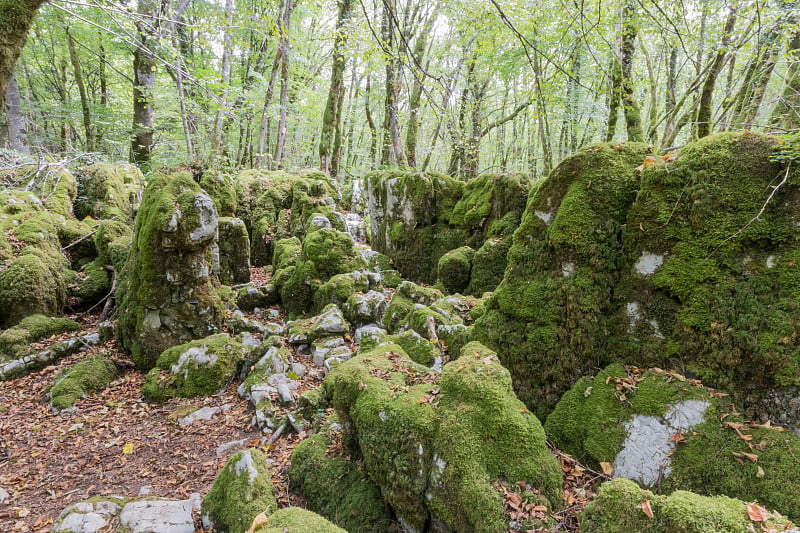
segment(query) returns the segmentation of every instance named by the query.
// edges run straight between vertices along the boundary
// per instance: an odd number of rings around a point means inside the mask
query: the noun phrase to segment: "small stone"
[[[289,388],[286,384],[282,383],[277,386],[277,388],[279,399],[282,405],[290,405],[294,404],[295,400],[294,396]]]
[[[242,439],[225,443],[224,443],[217,447],[215,452],[218,457],[226,455],[230,451],[236,448],[245,447],[249,439]]]
[[[150,485],[146,485],[141,487],[138,493],[139,496],[148,496],[152,491],[153,487]]]
[[[131,533],[194,533],[194,522],[192,514],[194,508],[200,505],[199,495],[193,495],[191,499],[177,501],[155,500],[148,500],[132,502],[125,505],[120,515],[120,525],[130,528]]]
[[[0,504],[5,502],[10,499],[10,495],[5,489],[1,488],[0,487]]]

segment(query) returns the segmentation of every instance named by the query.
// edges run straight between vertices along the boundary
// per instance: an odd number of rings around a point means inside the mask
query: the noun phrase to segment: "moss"
[[[98,261],[103,265],[111,265],[119,272],[121,272],[127,258],[128,253],[130,249],[133,233],[127,225],[119,221],[109,220],[111,221],[103,221],[98,227],[94,237],[94,244],[97,251]]]
[[[60,314],[66,300],[65,260],[52,249],[44,250],[28,246],[22,255],[12,261],[8,267],[0,271],[0,325],[11,327],[27,316],[35,314],[55,315]]]
[[[225,217],[220,217],[218,231],[219,263],[219,279],[221,283],[228,285],[250,282],[250,259],[249,238],[245,224],[241,219]]]
[[[367,292],[369,289],[369,282],[366,276],[361,271],[335,275],[319,287],[313,296],[314,304],[312,310],[314,312],[318,312],[328,304],[333,303],[341,308],[355,292]]]
[[[797,191],[797,173],[771,160],[775,139],[752,133],[729,133],[710,136],[684,147],[673,161],[651,165],[642,172],[641,189],[627,224],[640,230],[626,233],[624,242],[628,263],[634,266],[619,290],[624,301],[638,304],[637,317],[620,316],[615,350],[635,363],[661,366],[676,361],[711,385],[737,393],[737,398],[756,404],[763,393],[773,388],[800,384],[799,340],[793,333],[800,324],[800,273],[794,265],[800,257],[800,235],[796,215],[800,200]],[[647,257],[658,257],[661,266],[642,273],[637,265]],[[766,199],[785,175],[789,180],[765,207]]]
[[[21,356],[27,352],[30,344],[45,338],[67,332],[79,330],[81,326],[78,322],[65,318],[55,317],[51,318],[40,314],[34,314],[24,318],[14,326],[0,333],[0,354],[9,359]]]
[[[98,219],[109,219],[116,218],[121,221],[131,220],[139,201],[144,180],[142,173],[136,165],[124,162],[99,162],[83,168],[78,172],[78,195],[74,205],[75,216],[80,219],[89,216]]]
[[[383,321],[384,325],[391,331],[395,331],[407,323],[408,317],[413,310],[416,304],[429,305],[438,299],[442,297],[442,293],[438,290],[421,286],[409,281],[403,281],[395,292],[384,314]]]
[[[83,271],[83,278],[78,281],[77,290],[73,291],[74,295],[82,299],[86,303],[94,303],[99,301],[109,293],[111,286],[111,279],[109,273],[98,259],[86,265]]]
[[[189,397],[213,394],[223,389],[234,375],[238,365],[244,355],[246,348],[226,334],[218,334],[167,349],[159,356],[155,366],[147,375],[145,383],[142,388],[143,395],[154,400],[162,402],[174,397]]]
[[[464,293],[469,285],[471,276],[472,262],[475,252],[472,248],[465,246],[448,252],[439,259],[437,269],[437,278],[444,286],[449,293]]]
[[[202,501],[201,514],[212,521],[216,530],[231,533],[245,533],[250,527],[255,517],[262,512],[267,514],[278,509],[267,459],[259,449],[249,449],[232,455],[215,480],[212,488]]]
[[[271,263],[275,271],[291,266],[295,265],[300,255],[302,248],[302,242],[296,237],[277,240],[274,247]]]
[[[470,245],[477,245],[488,238],[510,236],[519,224],[531,186],[531,181],[525,174],[485,174],[464,184],[463,196],[454,207],[450,219],[450,224],[465,229],[471,234]]]
[[[107,388],[117,375],[117,368],[113,362],[103,357],[93,356],[84,359],[78,363],[56,375],[53,385],[48,394],[50,399],[50,405],[57,410],[71,409],[76,401],[91,392],[97,392]]]
[[[57,228],[57,233],[60,244],[62,248],[68,247],[65,252],[69,259],[72,266],[77,268],[83,264],[92,260],[98,255],[94,240],[91,235],[95,230],[90,223],[78,221],[71,218],[66,218]]]
[[[342,364],[325,378],[325,387],[332,392],[333,403],[345,429],[344,444],[354,457],[361,457],[365,468],[379,485],[384,499],[407,527],[420,528],[429,520],[435,520],[456,531],[508,531],[508,518],[503,515],[502,495],[490,484],[499,479],[526,483],[542,492],[541,502],[554,508],[560,507],[560,467],[545,445],[544,433],[537,419],[514,397],[508,372],[502,368],[493,352],[477,344],[466,345],[459,359],[446,365],[439,380],[437,375],[409,360],[398,345],[385,344]],[[522,497],[533,496],[526,488]]]
[[[784,514],[795,521],[800,521],[800,502],[797,498],[800,488],[797,472],[800,467],[800,436],[776,429],[749,424],[739,415],[730,411],[720,402],[706,414],[706,422],[694,428],[693,432],[677,450],[673,457],[673,471],[667,482],[666,487],[690,490],[709,495],[722,494],[748,501],[757,501]],[[736,453],[751,453],[757,456],[757,463],[747,460],[737,461]],[[730,424],[743,424],[737,432]],[[753,437],[740,437],[739,433]]]
[[[257,528],[254,533],[347,533],[346,531],[338,527],[312,512],[298,507],[289,507],[280,510],[269,516],[266,524]]]
[[[289,475],[291,485],[302,493],[312,510],[328,518],[338,526],[351,533],[388,532],[396,529],[391,511],[382,500],[380,489],[371,479],[361,464],[349,461],[345,456],[345,450],[339,445],[342,437],[342,428],[334,414],[327,421],[320,432],[298,444],[293,454]]]
[[[629,208],[634,200],[638,178],[635,168],[646,156],[646,146],[634,142],[621,145],[601,144],[587,148],[564,160],[546,180],[531,189],[526,208],[508,253],[508,264],[503,281],[486,304],[486,312],[475,324],[475,337],[498,351],[505,366],[511,370],[519,397],[542,417],[577,378],[609,363],[613,352],[608,351],[609,333],[614,329],[611,317],[616,310],[612,304],[619,276],[621,235]]]
[[[235,178],[222,171],[214,169],[209,169],[204,172],[199,183],[201,188],[208,193],[214,202],[215,206],[220,217],[234,217],[237,209],[238,200],[235,183]]]
[[[789,521],[776,513],[770,513],[769,520],[762,522],[749,521],[746,502],[721,496],[706,497],[684,491],[677,491],[669,496],[657,495],[641,489],[629,480],[620,478],[603,484],[595,500],[589,503],[579,517],[581,531],[589,533],[626,533],[632,531],[669,532],[680,531],[688,533],[709,533],[716,532],[745,533],[761,527],[772,530],[784,530],[792,527]],[[654,517],[648,517],[642,510],[642,503],[648,500]]]
[[[211,248],[217,233],[216,214],[211,201],[193,180],[189,172],[171,175],[155,175],[148,183],[136,221],[133,243],[129,259],[120,276],[117,295],[119,321],[117,335],[120,346],[131,353],[138,368],[151,369],[160,353],[171,346],[202,337],[219,330],[225,317],[222,303],[212,283],[210,259]]]
[[[427,366],[431,366],[434,362],[436,357],[441,356],[441,352],[436,345],[415,331],[411,330],[390,337],[391,341],[399,345],[409,355],[410,359],[419,364]]]

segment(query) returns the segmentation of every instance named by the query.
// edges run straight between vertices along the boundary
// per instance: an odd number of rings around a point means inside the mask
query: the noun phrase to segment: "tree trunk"
[[[371,137],[370,139],[369,162],[370,166],[374,167],[376,159],[377,153],[378,132],[370,107],[371,79],[369,72],[371,64],[367,68],[367,76],[365,90],[365,114]]]
[[[793,35],[787,49],[787,55],[789,58],[790,64],[786,72],[784,89],[781,97],[773,110],[771,118],[771,124],[778,126],[783,126],[787,131],[800,128],[800,30],[796,30]]]
[[[25,43],[28,31],[39,8],[46,0],[11,0],[0,3],[0,109],[4,109],[7,91],[16,66],[16,62]]]
[[[22,104],[20,91],[15,77],[13,74],[8,85],[5,101],[5,116],[6,120],[3,126],[3,135],[6,147],[17,151],[24,154],[29,154],[29,148],[27,144],[27,130],[25,118],[22,111]]]
[[[384,5],[381,30],[384,50],[386,55],[385,66],[385,96],[384,133],[381,163],[385,165],[400,165],[406,163],[405,156],[402,145],[398,114],[398,100],[400,89],[400,81],[397,70],[400,64],[395,56],[394,43],[394,14],[390,0],[385,0]]]
[[[155,45],[157,26],[157,7],[154,0],[139,0],[137,11],[139,16],[136,22],[137,32],[137,40],[133,62],[134,73],[133,90],[133,125],[131,139],[131,161],[138,165],[147,167],[150,163],[154,137],[153,122],[154,113],[152,91],[155,85],[156,71],[156,64],[153,49]]]
[[[223,156],[227,152],[225,139],[223,139],[223,126],[226,113],[229,111],[229,93],[231,66],[232,44],[231,28],[233,19],[233,0],[226,0],[225,7],[225,15],[226,21],[223,39],[223,52],[222,61],[221,84],[222,88],[216,113],[212,141],[212,149],[217,156]]]
[[[735,24],[736,18],[736,13],[735,9],[731,9],[723,31],[722,44],[714,59],[703,86],[696,116],[697,130],[697,137],[702,138],[709,135],[711,131],[712,105],[712,98],[716,80],[724,65],[728,52],[728,47],[730,43],[730,36]]]
[[[413,168],[417,166],[417,150],[418,134],[420,118],[419,115],[421,106],[423,89],[423,73],[412,67],[415,73],[414,78],[414,82],[409,101],[409,117],[406,135],[406,153],[408,165]],[[422,65],[428,46],[428,37],[431,32],[434,21],[436,17],[436,13],[432,13],[426,21],[415,43],[413,53],[415,65]]]
[[[332,145],[337,131],[341,129],[341,108],[343,104],[344,88],[344,74],[346,67],[346,59],[344,53],[347,40],[347,24],[352,15],[352,0],[338,0],[338,14],[333,52],[333,60],[328,98],[324,112],[319,148],[320,162],[320,170],[335,176],[336,172],[331,172]]]
[[[86,139],[86,151],[91,152],[95,151],[94,135],[89,102],[86,91],[80,60],[75,46],[75,42],[67,26],[65,30],[67,41],[68,49],[74,73],[76,84],[78,88],[80,97],[84,128]]]
[[[286,0],[285,7],[281,24],[281,37],[279,43],[279,54],[281,57],[281,83],[280,106],[280,118],[277,136],[275,155],[274,159],[276,166],[281,164],[287,133],[287,112],[288,98],[290,49],[289,36],[292,15],[294,7],[294,0]]]

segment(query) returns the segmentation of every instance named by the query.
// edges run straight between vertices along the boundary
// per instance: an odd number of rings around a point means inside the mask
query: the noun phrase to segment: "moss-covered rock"
[[[158,356],[169,347],[209,335],[220,328],[224,319],[222,302],[214,287],[210,261],[217,238],[218,217],[213,202],[199,187],[188,172],[171,175],[156,175],[148,183],[137,218],[132,249],[118,285],[119,321],[117,335],[119,344],[131,353],[134,361],[139,368],[152,369]]]
[[[438,261],[437,270],[437,279],[445,288],[450,293],[464,293],[470,283],[472,261],[476,251],[471,248],[466,246],[445,253]]]
[[[99,219],[109,219],[116,218],[122,221],[127,221],[132,219],[140,198],[144,180],[141,170],[135,165],[125,162],[99,162],[83,168],[78,172],[77,191],[77,198],[75,202],[75,214],[77,218],[82,219],[87,216]]]
[[[507,255],[513,239],[509,237],[495,237],[487,239],[472,257],[470,281],[465,293],[480,296],[486,292],[494,291],[503,279],[507,262]]]
[[[242,220],[237,218],[223,217],[219,219],[219,237],[218,241],[219,255],[219,279],[221,283],[228,285],[250,282],[250,249],[249,237],[246,226]]]
[[[675,373],[658,370],[641,371],[614,364],[593,377],[583,377],[566,393],[548,418],[545,427],[548,437],[556,446],[595,467],[601,462],[613,464],[615,476],[629,477],[645,486],[667,490],[690,490],[707,495],[721,494],[749,501],[757,501],[776,509],[793,519],[800,519],[800,506],[794,496],[800,488],[796,473],[800,438],[779,427],[749,422],[729,403],[730,398]]]
[[[238,205],[238,200],[235,177],[220,170],[216,169],[207,169],[203,174],[199,182],[200,186],[213,200],[218,213],[220,217],[235,217]]]
[[[439,290],[422,286],[409,281],[403,281],[393,294],[392,299],[387,307],[383,317],[383,323],[389,331],[395,332],[402,327],[407,326],[409,316],[417,305],[424,306],[428,306],[443,296]]]
[[[576,378],[608,363],[612,353],[607,349],[614,311],[613,298],[620,276],[622,230],[638,183],[636,168],[647,155],[647,146],[635,142],[622,145],[601,144],[587,148],[564,160],[545,181],[532,188],[525,212],[508,255],[509,264],[502,282],[486,305],[486,312],[474,325],[477,339],[498,350],[504,365],[511,371],[520,398],[543,416]]]
[[[634,531],[645,531],[657,533],[669,533],[679,531],[689,533],[710,533],[714,532],[745,533],[757,530],[781,531],[793,528],[790,521],[776,512],[767,512],[764,520],[754,521],[749,518],[747,502],[722,496],[707,497],[684,491],[677,491],[668,496],[656,495],[649,491],[640,489],[637,485],[626,479],[620,478],[603,484],[595,500],[589,503],[579,516],[581,531],[589,533],[626,533]],[[649,505],[650,517],[642,508],[646,501]]]
[[[269,468],[266,457],[257,449],[249,449],[233,455],[215,480],[212,488],[202,501],[201,513],[205,524],[212,525],[216,531],[231,533],[245,533],[250,527],[255,517],[261,513],[269,514],[277,510],[277,506]]]
[[[349,331],[350,325],[345,319],[340,309],[334,304],[330,304],[323,309],[321,314],[310,318],[293,321],[288,324],[288,342],[292,344],[308,344],[315,340],[334,335],[342,336]]]
[[[48,394],[51,406],[57,410],[71,409],[76,401],[91,392],[98,392],[109,386],[118,373],[116,365],[109,359],[98,356],[90,356],[67,369],[63,370],[56,375],[53,385]]]
[[[70,218],[65,218],[62,223],[58,225],[57,233],[60,244],[69,260],[73,268],[77,269],[87,262],[93,260],[98,254],[93,237],[96,233],[97,223],[89,219],[85,221],[80,221]]]
[[[391,511],[383,501],[379,487],[371,479],[360,463],[352,462],[345,457],[345,451],[341,444],[343,430],[336,417],[332,415],[318,433],[298,444],[293,454],[289,475],[291,484],[303,494],[311,509],[327,517],[340,527],[351,533],[379,533],[399,531]]]
[[[142,388],[142,393],[147,397],[157,401],[164,401],[174,397],[190,397],[217,393],[225,387],[236,373],[237,366],[245,355],[247,348],[226,334],[218,334],[167,349],[158,357],[155,367],[147,374],[146,381]]]
[[[97,262],[104,266],[109,265],[113,266],[118,273],[121,272],[127,260],[129,252],[131,248],[133,233],[129,226],[119,221],[111,220],[107,221],[103,221],[99,226],[94,236],[94,242],[97,253]]]
[[[282,301],[287,311],[292,314],[301,314],[311,310],[315,294],[322,285],[336,275],[363,269],[366,265],[361,255],[355,251],[350,235],[337,230],[324,228],[309,233],[303,242],[301,252],[296,264],[279,286]],[[280,283],[276,275],[275,284]],[[291,266],[283,271],[289,271]]]
[[[525,498],[536,500],[555,509],[561,506],[561,471],[558,463],[546,447],[544,433],[538,421],[514,396],[508,371],[500,365],[494,353],[476,343],[466,346],[459,359],[445,366],[440,375],[411,361],[399,346],[388,343],[344,363],[326,377],[325,383],[345,432],[344,445],[354,457],[363,457],[363,466],[380,487],[384,498],[405,528],[420,529],[430,520],[454,531],[507,531],[509,518],[504,516],[501,492],[491,485],[499,480],[507,481]]]
[[[255,529],[255,533],[348,533],[322,517],[308,510],[296,507],[289,507],[277,511],[268,517],[266,523]]]
[[[12,326],[27,316],[36,314],[53,315],[60,314],[65,304],[67,293],[67,285],[65,273],[66,261],[58,252],[49,246],[44,249],[28,246],[21,255],[0,271],[0,325],[7,327]]]
[[[66,318],[56,317],[49,317],[39,314],[26,316],[16,325],[0,333],[0,361],[9,360],[20,356],[28,352],[31,343],[55,335],[71,331],[79,330],[82,326],[77,322]]]
[[[99,301],[107,295],[108,295],[111,287],[111,277],[106,267],[100,260],[96,259],[85,266],[79,274],[76,280],[77,288],[71,291],[73,295],[78,297],[86,303],[94,303]]]

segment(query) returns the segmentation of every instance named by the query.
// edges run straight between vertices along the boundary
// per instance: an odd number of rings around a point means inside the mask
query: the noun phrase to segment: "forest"
[[[800,508],[800,6],[799,0],[544,0],[536,3],[509,0],[0,0],[0,533],[616,533],[799,532]]]
[[[645,141],[661,152],[716,131],[757,130],[788,134],[798,126],[798,6],[792,1],[580,2],[406,2],[380,1],[300,2],[144,1],[126,3],[56,2],[45,4],[32,22],[27,43],[9,85],[4,144],[19,150],[75,157],[92,153],[142,164],[167,165],[188,161],[242,168],[320,168],[336,176],[358,176],[376,168],[403,167],[441,172],[466,180],[481,173],[514,171],[545,177],[561,159],[593,141]]]

